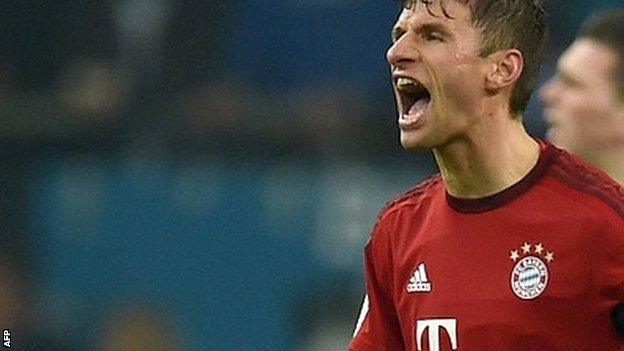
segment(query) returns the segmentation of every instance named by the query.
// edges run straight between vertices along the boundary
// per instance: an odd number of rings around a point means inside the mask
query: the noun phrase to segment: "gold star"
[[[537,243],[539,244],[535,245],[535,253],[540,254],[543,252],[544,248],[542,244],[543,243]]]
[[[523,251],[524,254],[530,253],[531,245],[527,242],[526,241],[522,247],[521,247]]]
[[[510,259],[511,259],[515,262],[519,257],[518,250],[515,250],[510,252]]]
[[[549,263],[554,260],[554,253],[552,252],[547,252],[547,255],[546,253],[545,258],[548,262]]]

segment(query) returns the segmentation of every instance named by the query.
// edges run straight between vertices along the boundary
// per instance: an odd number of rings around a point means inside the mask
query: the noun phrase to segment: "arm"
[[[365,260],[366,294],[349,349],[353,351],[400,351],[404,349],[400,326],[391,291],[393,278],[391,249],[388,238],[376,227],[370,242],[365,249]]]

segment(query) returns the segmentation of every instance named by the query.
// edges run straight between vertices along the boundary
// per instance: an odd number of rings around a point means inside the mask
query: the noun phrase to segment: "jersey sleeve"
[[[391,248],[388,239],[377,227],[365,249],[365,260],[366,294],[353,337],[348,348],[353,351],[400,351],[404,349],[399,323],[391,290],[393,280]]]

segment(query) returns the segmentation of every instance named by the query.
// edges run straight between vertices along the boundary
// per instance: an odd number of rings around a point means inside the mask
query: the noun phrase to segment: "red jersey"
[[[622,345],[611,322],[610,314],[615,305],[624,299],[624,190],[605,174],[550,144],[542,143],[539,162],[521,181],[500,193],[480,199],[459,199],[448,195],[440,176],[429,179],[392,202],[382,211],[365,250],[366,296],[350,349],[359,351],[442,350],[617,350]]]

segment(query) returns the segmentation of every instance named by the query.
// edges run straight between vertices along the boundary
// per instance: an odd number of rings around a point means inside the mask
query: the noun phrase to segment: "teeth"
[[[401,78],[398,78],[396,83],[397,87],[401,87],[414,86],[419,84],[414,80],[410,78],[403,77],[399,77]]]
[[[420,86],[420,83],[411,78],[410,78],[400,77],[402,78],[397,78],[397,83],[396,81],[397,88],[402,89]]]

